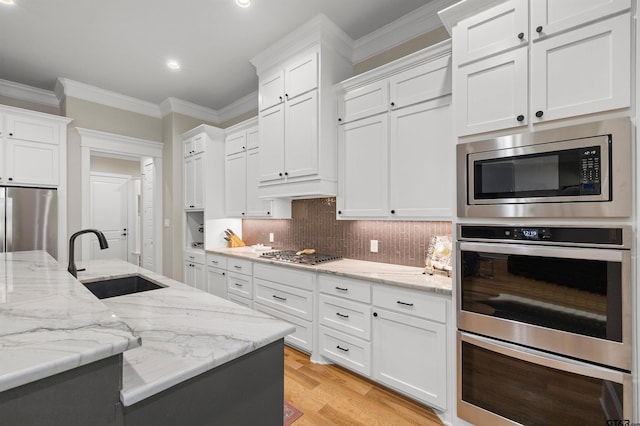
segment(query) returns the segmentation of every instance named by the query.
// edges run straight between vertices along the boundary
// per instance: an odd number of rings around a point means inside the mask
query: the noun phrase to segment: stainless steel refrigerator
[[[16,187],[0,187],[0,252],[8,252],[32,250],[44,250],[57,259],[57,194],[55,189]]]

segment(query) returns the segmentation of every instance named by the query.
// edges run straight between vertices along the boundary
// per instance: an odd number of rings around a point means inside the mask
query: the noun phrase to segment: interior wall
[[[183,231],[182,227],[183,203],[183,155],[182,134],[202,124],[217,126],[217,124],[177,113],[171,113],[162,118],[162,129],[164,146],[163,153],[164,174],[163,183],[163,218],[165,222],[163,226],[163,275],[182,281],[183,275]],[[168,219],[169,227],[165,226]]]
[[[137,177],[141,176],[140,169],[141,169],[140,162],[100,156],[92,156],[90,160],[91,161],[90,168],[91,172],[113,173],[134,176],[132,177]]]
[[[61,115],[61,108],[56,106],[46,105],[34,102],[26,101],[5,96],[0,95],[0,104],[19,108],[51,114],[56,115]]]
[[[243,114],[239,116],[221,123],[219,127],[225,129],[239,123],[257,116],[258,114],[258,109],[256,106],[256,108]]]
[[[161,119],[127,111],[72,97],[66,97],[65,101],[62,106],[62,114],[75,120],[69,126],[67,141],[67,165],[67,196],[68,200],[67,207],[67,218],[68,236],[82,228],[81,175],[81,139],[79,133],[74,129],[77,127],[90,129],[149,140],[162,141],[162,123]],[[80,252],[81,241],[76,251]]]

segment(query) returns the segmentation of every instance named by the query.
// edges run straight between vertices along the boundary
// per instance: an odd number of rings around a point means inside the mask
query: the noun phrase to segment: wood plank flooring
[[[351,373],[347,370],[333,365],[322,365],[311,363],[309,356],[285,345],[284,357],[285,361],[285,399],[305,414],[295,422],[293,426],[318,425],[347,425],[351,426],[360,425],[366,426],[377,425],[411,425],[430,426],[443,424],[433,411],[374,383]]]

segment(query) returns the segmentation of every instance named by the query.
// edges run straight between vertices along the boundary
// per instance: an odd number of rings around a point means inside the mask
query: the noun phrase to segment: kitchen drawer
[[[263,280],[258,278],[254,278],[256,289],[256,301],[272,308],[295,316],[309,321],[313,321],[313,292]]]
[[[371,375],[371,343],[356,338],[325,327],[320,327],[319,341],[320,347],[320,351],[322,355],[338,364],[353,370],[368,377]]]
[[[229,272],[233,272],[248,275],[252,275],[252,261],[235,258],[227,258],[227,269]]]
[[[379,285],[374,285],[372,291],[373,301],[373,305],[391,310],[397,312],[413,315],[446,324],[447,301],[436,295],[427,293],[421,291],[391,286]]]
[[[330,294],[344,298],[365,303],[371,303],[371,284],[367,282],[363,281],[329,275],[320,274],[318,279],[320,292]]]
[[[254,277],[273,282],[287,285],[311,291],[314,290],[314,278],[315,272],[310,272],[304,271],[290,267],[282,267],[257,263],[254,267]]]
[[[321,293],[319,307],[320,323],[324,325],[366,340],[370,340],[371,336],[371,307],[362,303],[350,301],[327,295]]]
[[[205,256],[204,252],[192,251],[184,251],[184,260],[190,262],[196,263],[204,265],[205,261]]]
[[[312,323],[298,318],[280,311],[270,308],[259,303],[255,303],[254,308],[255,309],[281,319],[295,325],[296,329],[293,333],[285,336],[285,342],[290,345],[298,348],[310,353],[313,348],[313,330]]]
[[[227,289],[230,294],[234,294],[251,299],[253,298],[253,288],[252,277],[237,273],[229,271],[227,274]]]
[[[231,293],[228,293],[227,298],[231,301],[235,303],[248,308],[253,309],[253,301],[244,297],[239,296]]]
[[[208,253],[206,255],[206,262],[207,266],[212,267],[223,269],[227,269],[227,257],[220,255]]]

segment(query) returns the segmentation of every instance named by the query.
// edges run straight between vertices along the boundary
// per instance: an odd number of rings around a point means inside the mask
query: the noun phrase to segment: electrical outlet
[[[269,242],[272,243],[274,242],[274,233],[269,233]]]
[[[379,252],[378,251],[378,240],[370,240],[370,252],[375,253]]]

